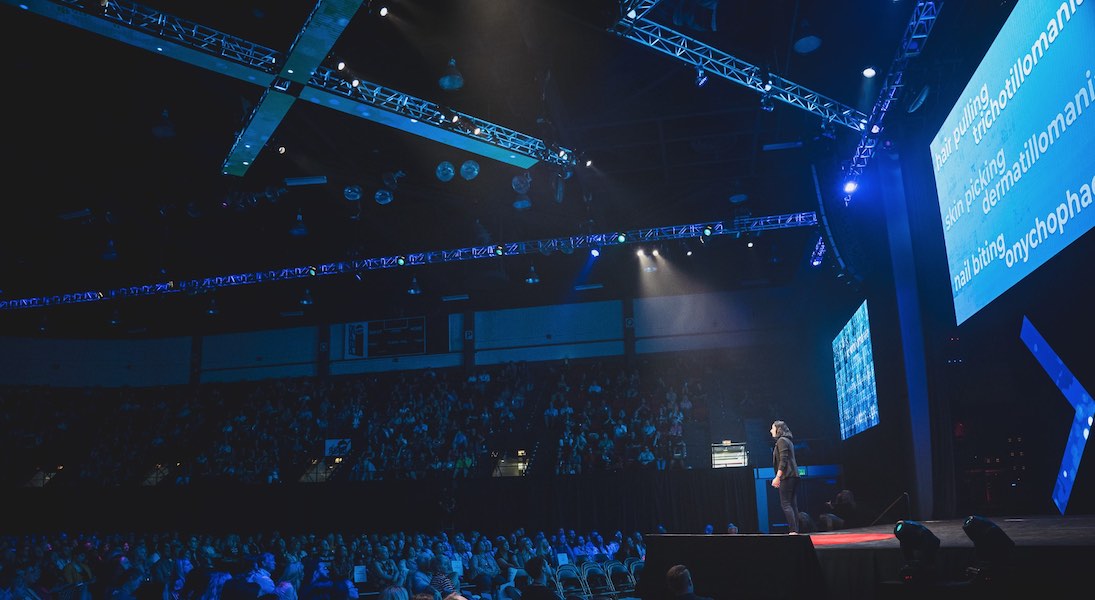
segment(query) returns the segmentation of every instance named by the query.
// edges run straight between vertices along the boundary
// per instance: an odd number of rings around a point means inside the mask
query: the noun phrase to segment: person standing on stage
[[[781,420],[775,420],[771,428],[771,435],[775,440],[773,459],[774,467],[776,472],[771,485],[778,490],[781,508],[785,516],[790,534],[795,535],[799,534],[798,519],[799,512],[797,504],[796,491],[799,482],[798,467],[795,457],[791,431],[785,422]]]

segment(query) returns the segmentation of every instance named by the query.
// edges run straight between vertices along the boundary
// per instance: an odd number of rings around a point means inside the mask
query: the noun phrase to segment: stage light
[[[311,306],[314,302],[313,298],[309,289],[305,289],[302,296],[299,301],[299,304],[303,306]]]
[[[379,11],[379,16],[384,17],[388,16],[389,12],[389,10],[387,6],[382,6]]]
[[[410,285],[407,290],[408,295],[419,295],[423,292],[417,280],[417,278],[412,276],[412,279]]]
[[[617,234],[616,239],[617,243],[625,243],[627,240],[627,234],[622,232]]]
[[[394,199],[394,195],[391,190],[385,188],[381,188],[376,191],[374,195],[374,199],[377,204],[384,205],[390,204]]]
[[[708,76],[702,66],[696,65],[696,74],[695,85],[698,87],[702,87],[706,84],[708,80]]]
[[[584,164],[587,168],[591,168],[593,166],[593,162],[592,159],[587,159]]]
[[[355,78],[351,80],[351,86],[355,88],[359,87],[360,83],[360,81],[356,78]]]
[[[519,211],[522,211],[530,209],[532,205],[530,198],[526,195],[522,194],[516,197],[512,204],[514,208]]]
[[[293,237],[302,237],[307,235],[309,231],[307,226],[304,221],[302,211],[299,211],[289,232]]]
[[[406,257],[401,255],[396,257],[396,264],[399,266],[405,266],[407,262],[407,258]]]
[[[456,170],[453,164],[448,161],[442,161],[436,166],[435,173],[437,179],[443,182],[449,182],[454,178]]]
[[[480,166],[475,160],[467,160],[461,165],[460,174],[462,178],[469,181],[475,178],[480,173]]]
[[[511,187],[517,194],[522,195],[526,194],[529,192],[531,185],[531,175],[527,172],[519,175],[515,175],[511,180]]]
[[[774,109],[774,104],[771,97],[767,92],[761,96],[760,102],[760,106],[763,111],[768,112],[772,112]]]
[[[505,251],[503,246],[501,245],[495,245],[492,251],[495,256],[503,256]]]
[[[713,233],[713,226],[711,225],[705,225],[702,230],[702,234],[705,236],[711,236]]]
[[[971,515],[964,520],[963,531],[975,546],[975,563],[966,569],[967,574],[978,580],[985,581],[994,579],[1010,566],[1015,544],[1000,527],[988,519],[977,515]]]
[[[540,278],[536,272],[534,265],[532,265],[525,279],[525,282],[530,285],[538,284],[540,282]]]
[[[863,76],[869,79],[874,77],[878,73],[873,66],[867,66],[862,72]]]
[[[442,89],[452,91],[461,89],[463,85],[464,81],[461,73],[457,70],[455,58],[450,58],[444,74],[439,79],[439,85]]]
[[[927,568],[933,566],[941,541],[925,526],[917,521],[907,520],[901,520],[896,523],[893,534],[898,538],[905,563],[900,572],[902,579],[906,582],[914,582],[925,578]]]
[[[362,189],[360,185],[355,184],[346,186],[343,190],[344,198],[349,201],[356,201],[360,200],[362,193]]]
[[[600,249],[596,247],[594,247],[590,249],[590,255],[595,258],[600,256]]]
[[[338,71],[341,71],[345,69],[346,65],[347,64],[343,61],[338,61],[337,65],[336,67]]]
[[[844,182],[843,187],[843,192],[850,194],[855,192],[858,187],[858,183],[853,179],[849,179]]]

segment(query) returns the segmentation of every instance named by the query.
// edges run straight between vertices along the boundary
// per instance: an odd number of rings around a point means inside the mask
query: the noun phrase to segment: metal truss
[[[904,75],[909,60],[920,54],[937,18],[942,3],[922,0],[917,3],[887,75],[878,98],[873,107],[865,128],[846,171],[845,182],[857,182],[859,177],[874,154],[883,125],[884,117],[903,90],[905,84]]]
[[[453,249],[432,251],[294,267],[196,279],[160,282],[105,290],[92,290],[45,296],[0,301],[0,310],[14,310],[181,293],[197,293],[220,288],[295,280],[334,275],[351,275],[367,271],[530,254],[569,253],[576,249],[608,248],[613,246],[711,236],[740,234],[757,231],[816,226],[818,222],[816,212],[807,212],[755,217],[738,217],[729,222],[719,221],[638,229]]]
[[[345,78],[336,70],[323,66],[316,69],[308,83],[312,87],[343,96],[362,104],[381,109],[404,117],[413,123],[423,123],[435,126],[471,139],[492,144],[501,148],[563,167],[573,166],[576,162],[575,152],[570,149],[548,145],[540,139],[398,91],[381,85],[360,80],[354,86],[354,80]]]
[[[658,2],[651,0],[640,0],[636,2],[625,2],[622,7],[623,16],[610,29],[619,35],[645,45],[705,71],[754,90],[771,99],[778,100],[817,115],[826,123],[835,123],[856,131],[862,131],[868,122],[866,114],[806,88],[681,33],[643,17]]]
[[[51,11],[38,9],[40,5],[52,4],[121,24],[138,31],[197,50],[233,61],[273,75],[278,70],[283,54],[275,50],[136,3],[114,0],[102,4],[95,0],[41,0],[29,1],[24,0],[16,5],[25,5],[33,12],[52,16]],[[70,24],[76,24],[71,19],[57,19]]]
[[[132,2],[111,0],[103,6],[96,0],[2,0],[6,3],[24,7],[32,12],[136,46],[163,53],[173,58],[257,84],[268,86],[267,94],[289,91],[289,82],[277,76],[290,55]],[[312,72],[299,97],[319,103],[322,98],[309,93],[308,89],[337,94],[400,117],[396,119],[364,115],[361,111],[343,110],[348,113],[464,148],[482,155],[506,162],[514,155],[534,159],[520,163],[526,168],[538,160],[566,168],[576,165],[576,151],[548,144],[537,138],[466,114],[448,110],[438,105],[378,84],[360,81],[356,87],[331,69],[322,66]],[[251,142],[237,136],[228,156],[235,156],[240,146]],[[164,42],[177,47],[176,52],[163,52]],[[246,168],[232,169],[230,174],[242,175]],[[453,114],[461,117],[455,124],[450,120]],[[250,123],[246,123],[241,131],[248,131]],[[250,153],[257,154],[260,148],[254,147]],[[486,151],[486,146],[494,147],[495,152]]]

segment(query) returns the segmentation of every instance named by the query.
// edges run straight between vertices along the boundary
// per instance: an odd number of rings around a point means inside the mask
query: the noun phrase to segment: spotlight
[[[764,93],[761,97],[760,102],[760,106],[763,111],[768,112],[772,112],[774,109],[774,104],[771,97],[769,93]]]
[[[627,234],[622,232],[617,234],[616,239],[617,243],[625,243],[627,240]]]
[[[422,291],[416,277],[412,277],[411,283],[406,292],[410,295],[421,295]]]
[[[439,79],[439,86],[444,90],[453,91],[461,89],[464,83],[463,77],[456,67],[456,62],[455,58],[450,58],[444,74]]]
[[[308,228],[303,219],[302,211],[298,211],[295,221],[289,232],[293,237],[302,237],[308,235]]]
[[[530,198],[526,195],[522,194],[516,197],[512,204],[514,208],[519,211],[522,211],[530,209],[532,205]]]
[[[401,255],[396,257],[396,264],[399,266],[405,266],[407,262],[407,258],[406,257]]]
[[[377,204],[384,205],[390,204],[394,200],[394,195],[391,190],[384,188],[377,190],[374,195],[374,199]]]
[[[705,236],[711,236],[713,233],[713,226],[711,225],[705,225],[702,230],[702,234]]]
[[[360,200],[362,194],[362,190],[361,185],[347,185],[343,190],[344,198],[349,201],[356,201]]]
[[[379,11],[379,16],[384,17],[388,16],[389,12],[389,10],[387,6],[382,6]]]
[[[871,125],[870,130],[871,134],[876,134],[880,133],[882,129],[881,125],[880,125],[876,123],[876,124]]]
[[[876,69],[872,66],[867,66],[862,72],[863,76],[869,79],[875,77],[877,73]]]
[[[455,177],[455,167],[450,161],[442,161],[436,166],[435,173],[437,179],[443,182],[449,182]]]
[[[347,64],[343,61],[338,61],[337,65],[336,66],[337,70],[340,71],[344,70]]]
[[[593,166],[593,162],[592,159],[587,159],[584,164],[587,168],[591,168]]]
[[[590,255],[595,258],[600,256],[600,249],[596,247],[594,247],[590,249]]]
[[[843,191],[848,194],[854,193],[858,187],[858,183],[853,179],[849,179],[844,182],[843,187]]]
[[[905,563],[901,570],[901,576],[904,581],[910,583],[919,581],[925,577],[925,568],[934,565],[936,555],[940,545],[940,540],[926,527],[919,522],[908,520],[901,520],[896,523],[893,534],[898,538]]]
[[[766,69],[762,71],[762,88],[764,92],[770,92],[774,85],[774,79],[770,72]]]
[[[702,66],[696,65],[696,74],[695,85],[698,87],[702,87],[706,84],[708,80],[708,76]]]
[[[114,240],[107,240],[106,248],[101,255],[102,260],[107,261],[113,261],[118,258],[118,254],[116,249]]]
[[[356,78],[355,78],[351,80],[351,86],[355,88],[359,87],[361,81]]]
[[[540,281],[538,274],[536,272],[534,265],[530,266],[530,270],[525,279],[526,283],[531,285],[538,284]]]
[[[503,256],[505,251],[503,246],[501,245],[495,245],[492,251],[495,256]]]
[[[308,306],[313,305],[314,301],[309,289],[305,289],[302,296],[299,301],[299,304],[303,306]]]
[[[461,165],[460,174],[462,178],[469,181],[477,177],[480,171],[480,166],[475,160],[467,160]]]
[[[984,517],[972,515],[964,520],[963,531],[975,546],[976,563],[965,570],[967,574],[980,581],[986,581],[995,579],[998,573],[1004,573],[1010,565],[1015,545],[1008,535],[996,524]]]
[[[522,195],[526,194],[529,192],[531,184],[531,176],[527,171],[523,174],[514,176],[511,181],[511,187],[517,194]]]

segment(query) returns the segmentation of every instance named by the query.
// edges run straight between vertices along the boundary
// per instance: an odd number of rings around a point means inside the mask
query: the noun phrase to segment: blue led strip
[[[737,218],[729,222],[709,222],[527,241],[509,242],[503,244],[409,253],[401,255],[317,264],[254,272],[132,286],[108,290],[93,290],[18,299],[0,300],[0,311],[92,302],[104,300],[172,294],[179,292],[199,292],[219,288],[302,279],[319,276],[360,273],[364,271],[539,253],[568,252],[579,249],[702,237],[708,229],[712,236],[801,227],[814,227],[818,224],[816,212],[809,212]],[[502,250],[501,255],[496,251],[500,245]]]
[[[1064,515],[1079,468],[1095,414],[1095,402],[1028,319],[1024,316],[1020,337],[1043,368],[1075,410],[1075,412],[1052,494],[1052,498],[1060,513]]]

